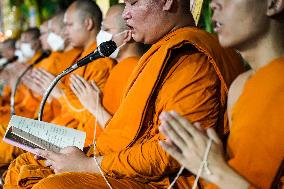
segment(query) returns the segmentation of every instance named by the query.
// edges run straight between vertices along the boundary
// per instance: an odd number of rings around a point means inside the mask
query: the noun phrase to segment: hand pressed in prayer
[[[56,77],[45,70],[41,68],[37,68],[39,69],[34,69],[32,73],[33,81],[40,87],[45,91],[49,86],[51,83],[55,78]],[[61,97],[63,93],[61,89],[57,86],[56,85],[53,89],[51,94],[52,96],[53,97],[57,99]]]
[[[96,85],[95,81],[91,81],[90,83],[80,76],[75,74],[73,74],[70,78],[71,83],[70,84],[71,89],[80,101],[83,106],[90,112],[93,114],[96,114],[96,110],[101,107],[101,102],[100,98],[101,92],[97,85]]]
[[[80,172],[97,173],[99,172],[97,166],[96,166],[94,158],[90,158],[85,155],[83,151],[82,151],[76,147],[67,147],[63,149],[58,153],[53,152],[45,150],[37,149],[36,150],[37,156],[36,154],[36,159],[42,158],[46,159],[45,165],[53,169],[56,174],[60,173],[69,172]],[[101,161],[101,157],[96,158],[98,159],[99,165]]]
[[[184,118],[179,115],[175,112],[171,112],[167,113],[165,112],[160,115],[161,125],[159,129],[161,133],[165,135],[167,139],[166,141],[160,141],[160,145],[173,157],[176,159],[192,173],[197,174],[199,168],[203,160],[207,145],[212,138],[212,145],[208,157],[208,167],[211,173],[207,173],[203,170],[201,177],[209,181],[213,182],[217,179],[214,173],[216,171],[216,167],[220,167],[217,170],[221,167],[228,167],[224,158],[222,142],[218,137],[215,131],[211,128],[206,130],[202,129],[198,123],[192,124]]]

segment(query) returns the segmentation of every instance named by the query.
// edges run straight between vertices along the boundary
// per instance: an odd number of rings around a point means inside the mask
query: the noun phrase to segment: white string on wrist
[[[94,137],[93,142],[94,148],[94,152],[96,148],[96,136],[97,132],[98,120],[97,122],[98,118],[98,114],[99,98],[99,93],[96,93],[96,104],[95,119]],[[113,189],[111,185],[104,174],[104,173],[94,153],[94,159],[98,169],[99,169],[99,171],[101,175],[105,181],[107,185],[110,188],[108,189]]]
[[[176,176],[167,189],[169,189],[173,188],[173,187],[175,184],[177,180],[180,176],[185,168],[186,167],[182,166]]]
[[[205,153],[202,161],[197,173],[192,189],[195,189],[197,187],[199,179],[202,173],[203,169],[205,169],[206,174],[211,175],[212,175],[212,172],[210,170],[208,166],[208,157],[212,144],[212,139],[210,139],[207,145]]]

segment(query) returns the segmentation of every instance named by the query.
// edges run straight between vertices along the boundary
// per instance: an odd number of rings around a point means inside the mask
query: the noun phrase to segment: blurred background
[[[0,42],[6,39],[12,37],[17,38],[21,32],[29,27],[39,26],[42,22],[48,19],[57,11],[62,9],[66,9],[74,0],[0,0]],[[203,28],[212,33],[212,27],[210,19],[212,13],[209,7],[209,0],[204,0],[202,11],[201,18],[198,25]],[[123,0],[96,0],[97,4],[101,7],[102,11],[105,13],[110,6],[119,2],[123,2]]]

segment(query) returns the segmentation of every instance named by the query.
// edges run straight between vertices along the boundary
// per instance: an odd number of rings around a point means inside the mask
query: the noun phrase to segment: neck
[[[92,44],[96,42],[96,40],[97,32],[94,31],[92,32],[88,35],[87,40],[84,45],[83,48],[84,51],[86,51]]]
[[[261,68],[267,65],[273,61],[273,60],[281,57],[284,56],[284,46],[282,42],[284,41],[284,37],[283,35],[284,31],[278,28],[268,34],[260,39],[255,41],[252,45],[251,43],[249,48],[245,50],[241,51],[241,53],[246,60],[250,65],[255,72]]]
[[[188,15],[181,15],[179,18],[178,16],[177,23],[175,26],[173,26],[169,33],[178,29],[185,27],[195,27],[195,22],[192,15],[190,14]]]

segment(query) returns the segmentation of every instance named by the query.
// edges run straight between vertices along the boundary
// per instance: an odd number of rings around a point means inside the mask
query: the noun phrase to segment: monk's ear
[[[93,20],[90,18],[86,18],[84,21],[84,23],[86,27],[87,30],[90,31],[94,28],[95,25]]]
[[[273,16],[278,14],[282,12],[283,10],[284,12],[284,0],[268,0],[268,4],[267,13],[268,16]]]
[[[166,11],[170,11],[172,8],[174,4],[174,0],[164,0],[163,10]]]

